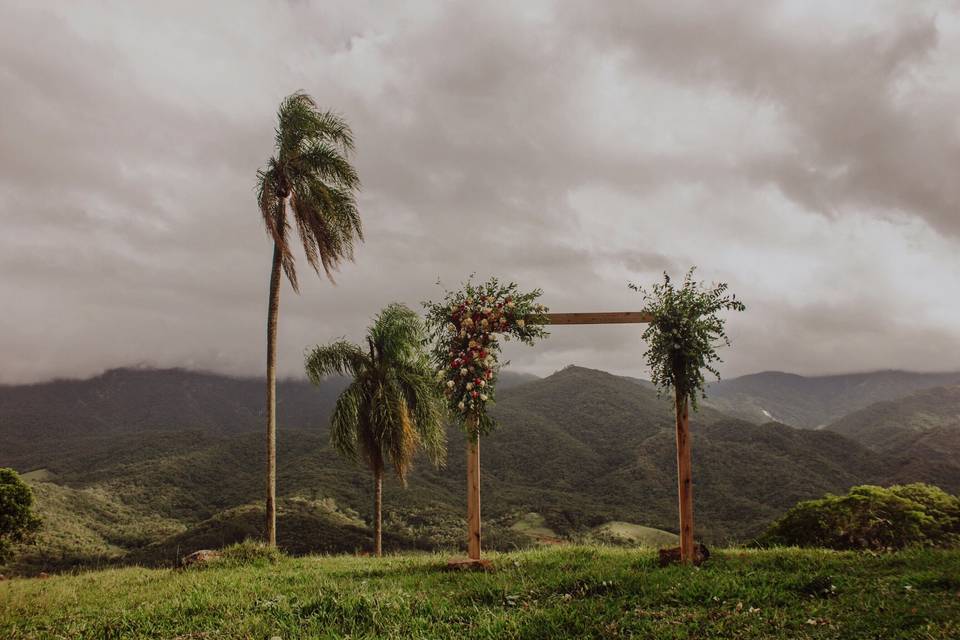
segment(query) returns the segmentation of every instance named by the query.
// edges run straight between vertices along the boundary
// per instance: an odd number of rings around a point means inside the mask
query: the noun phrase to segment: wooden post
[[[468,556],[470,560],[479,561],[481,556],[481,527],[480,504],[480,471],[479,438],[475,431],[468,436],[467,447],[467,506],[468,528]]]
[[[452,558],[447,564],[448,569],[457,570],[480,570],[487,571],[492,570],[492,564],[487,560],[481,558],[480,479],[479,434],[479,418],[472,414],[466,421],[467,442],[466,447],[467,491],[468,558]]]
[[[691,439],[689,429],[689,403],[686,396],[682,396],[678,393],[675,398],[676,418],[676,436],[678,483],[678,493],[680,528],[680,561],[685,564],[694,562],[695,558],[693,511],[693,496],[691,450]]]

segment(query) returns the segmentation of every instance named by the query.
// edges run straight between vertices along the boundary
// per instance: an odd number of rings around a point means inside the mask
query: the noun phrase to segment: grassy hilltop
[[[442,555],[396,556],[378,560],[345,556],[260,559],[243,563],[229,559],[208,567],[183,570],[127,568],[40,579],[19,579],[0,583],[0,637],[10,640],[33,638],[285,638],[611,638],[634,637],[679,638],[960,638],[960,552],[922,551],[875,555],[789,549],[770,551],[724,550],[702,568],[656,567],[654,550],[636,551],[599,547],[563,547],[492,555],[497,569],[493,574],[456,574],[443,571]]]

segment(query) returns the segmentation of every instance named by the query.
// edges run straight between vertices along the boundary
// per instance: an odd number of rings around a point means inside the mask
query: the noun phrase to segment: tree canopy
[[[885,487],[869,485],[855,486],[845,495],[838,496],[829,494],[820,499],[801,502],[792,508],[766,532],[761,541],[767,544],[842,549],[862,549],[875,550],[898,549],[913,546],[960,546],[960,498],[946,493],[937,487],[921,483]]]
[[[329,279],[344,258],[352,259],[354,242],[363,239],[361,220],[357,209],[355,195],[360,186],[359,176],[348,159],[355,146],[352,131],[344,119],[333,111],[321,111],[309,95],[298,92],[287,97],[279,106],[275,136],[275,153],[257,175],[257,199],[266,229],[280,255],[283,269],[294,290],[299,290],[290,233],[291,224],[285,211],[288,198],[294,222],[308,262],[318,273],[321,266]]]
[[[30,488],[13,469],[5,468],[0,468],[0,562],[7,560],[12,553],[14,544],[29,542],[35,532],[39,529],[41,522],[38,516],[34,512],[34,497]]]
[[[375,473],[389,463],[399,479],[404,480],[412,465],[415,454],[419,447],[436,463],[442,463],[446,454],[444,422],[445,415],[435,375],[423,350],[424,330],[421,319],[405,305],[395,303],[386,307],[375,319],[368,331],[364,348],[343,339],[314,349],[306,356],[306,372],[315,384],[330,373],[348,376],[353,380],[338,398],[331,420],[331,439],[337,449],[349,458],[364,460]]]

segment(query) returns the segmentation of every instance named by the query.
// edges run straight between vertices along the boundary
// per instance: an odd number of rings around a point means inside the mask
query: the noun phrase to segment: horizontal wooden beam
[[[653,318],[652,314],[641,312],[588,312],[586,313],[549,313],[545,314],[550,324],[555,325],[605,324],[646,323],[651,322]]]

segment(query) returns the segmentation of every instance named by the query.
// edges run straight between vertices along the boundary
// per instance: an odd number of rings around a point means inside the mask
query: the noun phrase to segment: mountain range
[[[739,377],[714,383],[708,389],[708,404],[731,416],[757,423],[774,421],[800,428],[822,428],[850,413],[879,402],[894,401],[919,391],[936,387],[960,385],[960,372],[920,373],[896,370],[811,377],[779,372],[766,372]]]
[[[263,381],[182,370],[120,369],[86,380],[0,387],[0,465],[19,469],[33,485],[47,525],[39,545],[20,555],[21,570],[117,561],[170,562],[192,550],[259,535],[262,518]],[[960,484],[960,386],[945,386],[960,375],[883,372],[821,379],[770,373],[729,380],[711,387],[709,401],[692,417],[697,534],[710,542],[747,541],[797,501],[847,489],[854,484],[929,481],[957,493]],[[494,412],[502,427],[482,442],[483,508],[486,546],[510,548],[535,542],[590,538],[616,526],[674,532],[676,517],[675,459],[672,403],[638,380],[570,366],[545,378],[504,374]],[[356,551],[369,544],[370,474],[337,456],[328,443],[327,421],[343,380],[332,378],[318,387],[301,380],[285,380],[278,387],[280,543],[292,551]],[[421,461],[406,487],[388,481],[384,496],[386,548],[456,548],[463,538],[464,439],[457,425],[450,425],[447,467],[438,470]],[[758,408],[793,424],[757,419]],[[820,427],[844,406],[851,410]]]

